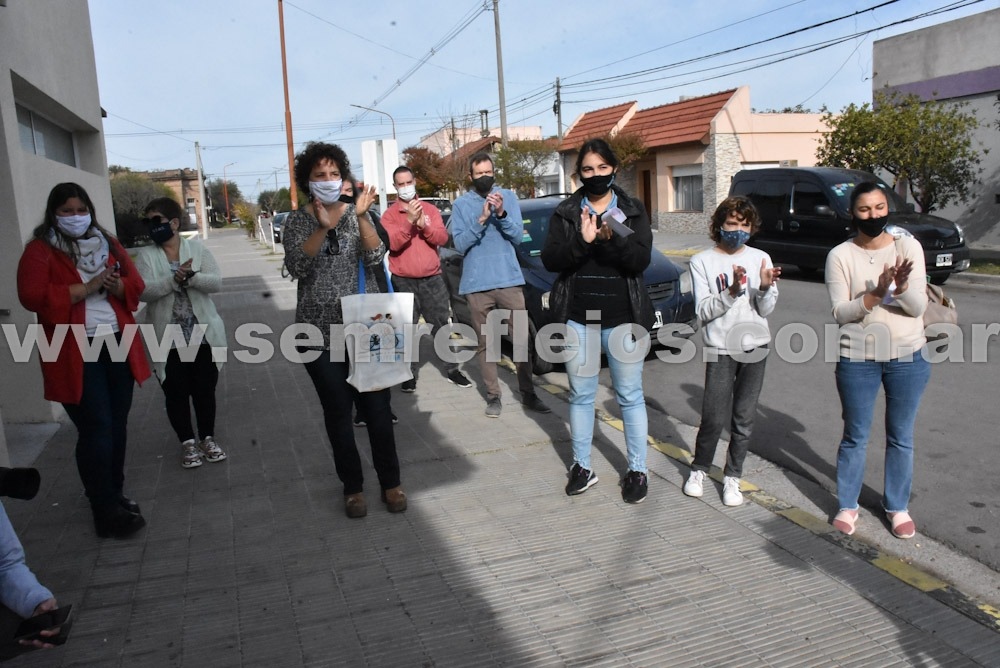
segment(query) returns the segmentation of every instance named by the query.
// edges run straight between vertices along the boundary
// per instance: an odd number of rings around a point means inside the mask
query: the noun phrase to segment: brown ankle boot
[[[399,486],[386,490],[382,490],[381,499],[387,506],[387,510],[391,513],[398,513],[407,510],[407,498],[401,486]]]
[[[345,495],[345,509],[347,517],[352,518],[364,518],[367,514],[367,505],[363,493],[358,493]]]

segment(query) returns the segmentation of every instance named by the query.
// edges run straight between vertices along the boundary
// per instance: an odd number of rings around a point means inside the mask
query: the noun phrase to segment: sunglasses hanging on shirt
[[[328,255],[340,255],[341,249],[339,240],[335,227],[328,230],[327,236],[326,251]]]

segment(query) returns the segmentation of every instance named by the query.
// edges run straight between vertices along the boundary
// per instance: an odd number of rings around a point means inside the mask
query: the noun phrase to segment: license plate
[[[658,328],[662,327],[664,323],[661,311],[655,311],[655,315],[654,328],[658,329]]]
[[[953,262],[953,253],[943,253],[941,254],[937,254],[936,259],[936,266],[939,267],[948,266],[952,266]]]

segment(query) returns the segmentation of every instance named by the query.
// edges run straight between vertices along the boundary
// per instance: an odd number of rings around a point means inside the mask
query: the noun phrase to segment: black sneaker
[[[402,383],[400,388],[402,392],[407,393],[411,393],[415,392],[417,384],[416,379],[411,379]]]
[[[590,470],[582,468],[578,463],[574,463],[569,473],[569,481],[566,486],[565,490],[567,495],[577,495],[582,493],[598,482],[598,477]]]
[[[455,369],[447,374],[447,379],[452,383],[460,387],[465,388],[472,387],[472,384],[466,376],[458,369]]]
[[[648,479],[647,474],[630,470],[626,474],[621,483],[622,491],[622,498],[626,503],[635,504],[641,503],[647,497],[648,483]]]
[[[353,423],[354,427],[359,428],[363,428],[367,426],[366,422],[360,415],[356,414]],[[395,414],[391,414],[391,420],[393,425],[398,424],[398,418]]]
[[[551,409],[546,404],[542,402],[536,394],[532,392],[529,394],[523,394],[521,404],[527,409],[544,414],[551,413]]]

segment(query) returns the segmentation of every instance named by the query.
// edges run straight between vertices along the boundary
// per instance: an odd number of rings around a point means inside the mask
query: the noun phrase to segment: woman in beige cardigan
[[[925,267],[922,246],[910,236],[895,237],[885,229],[889,220],[888,201],[880,183],[864,182],[857,185],[851,195],[852,222],[858,235],[834,248],[827,256],[825,278],[835,318],[840,327],[840,355],[836,370],[837,389],[841,399],[844,428],[837,459],[837,488],[839,508],[832,525],[845,534],[853,534],[858,516],[858,501],[864,480],[866,449],[876,399],[880,385],[885,388],[886,418],[886,442],[883,505],[894,536],[903,539],[915,536],[915,524],[908,511],[913,467],[913,431],[919,403],[932,371],[922,352],[925,343],[922,316],[927,304]]]
[[[170,198],[159,198],[147,204],[144,221],[155,244],[140,249],[136,265],[146,284],[141,299],[147,302],[145,321],[152,324],[160,346],[150,345],[154,371],[165,393],[168,418],[182,445],[181,465],[185,468],[200,467],[203,461],[218,462],[228,457],[215,440],[216,387],[226,348],[226,337],[224,325],[209,295],[221,288],[221,275],[214,257],[200,242],[182,238],[178,233],[181,217],[186,215],[180,205]],[[197,439],[190,420],[192,403],[197,423]]]

